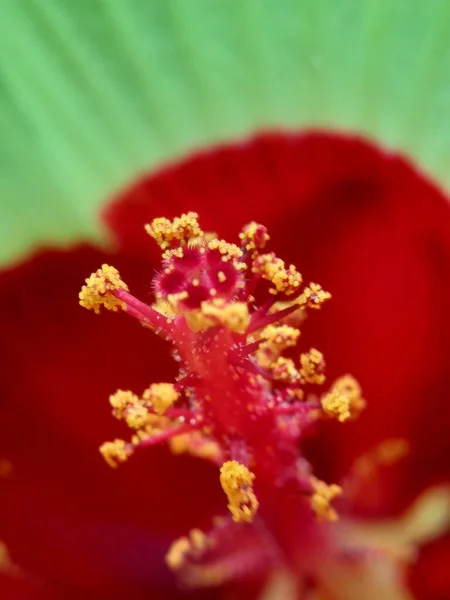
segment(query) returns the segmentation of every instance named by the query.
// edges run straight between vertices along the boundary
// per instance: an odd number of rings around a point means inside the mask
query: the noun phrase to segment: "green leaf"
[[[97,217],[102,206],[122,187],[140,174],[207,144],[239,138],[259,129],[280,127],[295,128],[326,127],[360,132],[391,148],[406,152],[443,185],[450,184],[450,43],[450,3],[446,0],[342,0],[335,2],[328,0],[2,0],[0,26],[0,263],[6,263],[45,243],[66,245],[81,239],[100,241],[105,238]]]

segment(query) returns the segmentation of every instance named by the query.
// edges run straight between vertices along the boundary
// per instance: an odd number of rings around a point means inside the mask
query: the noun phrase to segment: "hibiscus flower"
[[[296,264],[305,281],[317,281],[334,296],[318,315],[312,313],[302,325],[301,348],[318,348],[326,358],[328,382],[350,372],[361,384],[368,407],[357,420],[343,424],[330,420],[319,424],[303,448],[320,480],[340,483],[352,493],[343,501],[340,532],[355,541],[355,548],[377,544],[401,553],[415,550],[418,542],[430,541],[407,579],[402,570],[380,572],[370,563],[355,572],[353,563],[324,566],[318,598],[352,599],[351,594],[391,593],[392,598],[407,598],[407,586],[419,599],[444,600],[449,590],[442,565],[450,550],[448,537],[433,541],[444,528],[446,496],[432,492],[449,479],[446,399],[450,390],[446,349],[450,336],[447,306],[450,247],[450,208],[443,193],[402,157],[382,151],[360,138],[311,132],[303,135],[267,134],[243,143],[205,151],[138,181],[110,205],[103,218],[115,241],[107,250],[83,245],[66,252],[49,250],[2,274],[3,392],[0,417],[2,458],[0,535],[21,575],[27,573],[38,593],[57,598],[121,598],[176,597],[179,593],[163,559],[172,541],[194,527],[207,531],[213,516],[225,513],[226,503],[215,466],[186,455],[174,456],[167,447],[144,448],[117,469],[110,469],[96,450],[104,441],[127,436],[125,424],[111,418],[107,398],[117,389],[143,390],[152,383],[173,380],[178,368],[164,341],[122,315],[107,313],[96,319],[77,305],[77,295],[83,279],[104,262],[116,266],[136,297],[151,303],[153,271],[160,268],[160,257],[142,227],[156,217],[174,217],[192,209],[200,213],[203,229],[231,239],[242,226],[252,221],[263,222],[271,233],[271,248],[288,263]],[[380,443],[394,439],[407,441],[410,454],[390,465],[383,465],[400,452],[382,453]],[[292,527],[288,544],[302,548],[303,528]],[[269,586],[291,585],[295,572],[281,578],[276,574]],[[220,589],[193,592],[210,598],[230,591]],[[364,593],[349,586],[349,581],[362,580]],[[245,589],[241,581],[231,589],[234,598]],[[377,523],[378,541],[369,523]]]

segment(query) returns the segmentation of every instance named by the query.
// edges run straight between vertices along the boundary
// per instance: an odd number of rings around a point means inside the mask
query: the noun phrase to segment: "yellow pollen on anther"
[[[158,415],[162,415],[179,399],[179,395],[175,388],[174,384],[168,383],[155,383],[146,389],[143,395],[143,399],[149,402],[152,407]]]
[[[287,325],[268,325],[257,334],[251,337],[250,342],[260,339],[261,343],[255,355],[258,365],[262,368],[267,369],[271,369],[282,352],[287,349],[295,346],[300,335],[300,329]]]
[[[175,571],[181,568],[184,563],[185,559],[185,555],[189,552],[191,546],[190,542],[188,538],[184,536],[178,539],[172,543],[167,553],[165,558],[167,566],[172,570]]]
[[[215,326],[218,323],[212,318],[208,317],[203,313],[201,309],[193,309],[195,310],[186,311],[184,314],[185,319],[188,326],[193,333],[197,333]]]
[[[220,470],[220,480],[222,488],[227,496],[229,509],[235,522],[252,522],[257,511],[259,505],[252,486],[255,475],[244,465],[234,460],[224,462]]]
[[[313,476],[309,479],[313,488],[313,493],[310,500],[312,509],[315,513],[318,520],[337,521],[338,519],[338,515],[335,509],[329,504],[342,493],[342,489],[339,485],[333,484],[329,485]]]
[[[215,298],[212,300],[205,300],[201,306],[201,313],[205,318],[205,325],[211,326],[219,323],[231,331],[238,333],[244,333],[250,322],[250,315],[248,311],[248,305],[244,302],[227,302],[221,298]]]
[[[123,418],[125,410],[131,406],[136,405],[139,401],[138,396],[128,390],[126,391],[122,390],[118,390],[113,394],[109,396],[109,401],[114,410],[114,416],[119,419]]]
[[[319,385],[323,384],[325,380],[325,376],[323,372],[325,366],[323,353],[312,347],[307,353],[302,353],[300,356],[300,363],[301,365],[300,374],[304,382]]]
[[[290,347],[295,346],[300,335],[300,330],[294,327],[287,325],[281,325],[277,326],[273,325],[269,325],[262,330],[259,337],[264,340],[259,348],[269,349],[273,354],[278,354]]]
[[[183,454],[185,453],[196,457],[214,461],[219,461],[222,453],[219,444],[214,440],[205,437],[202,432],[195,431],[188,433],[179,435],[172,438],[169,442],[169,446],[172,453],[176,455]]]
[[[208,545],[208,538],[199,528],[195,528],[190,531],[190,534],[189,534],[192,546],[197,550],[203,551]]]
[[[144,430],[142,429],[137,429],[135,434],[131,436],[130,442],[132,447],[138,447],[140,444],[142,442],[150,439],[152,435],[158,433],[163,430],[157,429],[153,429],[153,427],[150,427]]]
[[[79,302],[82,307],[91,310],[98,314],[102,305],[109,310],[116,311],[120,308],[125,308],[125,304],[110,293],[117,290],[123,290],[128,291],[128,287],[121,279],[118,270],[111,266],[103,263],[102,267],[85,280],[86,284],[82,288],[79,294]]]
[[[167,301],[170,305],[171,306],[174,313],[177,314],[179,313],[179,304],[183,301],[188,299],[189,298],[189,294],[186,290],[181,292],[167,295]]]
[[[264,226],[253,221],[247,224],[243,229],[239,236],[245,249],[251,253],[251,257],[254,258],[258,254],[258,250],[263,249],[270,238],[266,228]]]
[[[282,293],[286,295],[291,295],[299,291],[299,288],[302,282],[302,276],[296,269],[294,265],[290,265],[287,269],[285,266],[285,262],[273,253],[259,255],[253,262],[252,271],[272,283],[274,287],[269,289],[269,292],[273,294]]]
[[[307,308],[316,309],[320,309],[323,303],[331,298],[331,294],[323,289],[319,284],[314,283],[310,283],[309,286],[305,287],[302,293],[299,297],[297,301],[299,306],[303,311]]]
[[[198,214],[194,212],[189,212],[176,218],[172,221],[165,218],[157,218],[145,226],[146,232],[155,240],[162,250],[165,250],[171,246],[172,242],[177,242],[186,244],[193,239],[204,236],[198,221]]]
[[[111,442],[106,442],[101,445],[99,449],[106,461],[110,466],[115,468],[121,462],[125,462],[132,453],[132,448],[124,440],[116,439]]]
[[[152,424],[152,415],[149,413],[147,408],[141,403],[136,403],[136,404],[129,406],[126,412],[125,416],[125,420],[127,424],[130,428],[138,430],[146,427]]]
[[[338,419],[341,423],[350,418],[350,405],[349,398],[345,394],[341,394],[338,390],[333,389],[324,396],[322,397],[321,402],[324,412],[329,416]]]
[[[275,360],[271,366],[272,374],[275,380],[287,382],[294,382],[299,380],[300,375],[292,359],[280,356]]]
[[[350,374],[337,379],[333,384],[329,392],[324,395],[321,400],[322,407],[325,413],[329,416],[338,419],[341,423],[348,419],[357,417],[364,408],[366,403],[361,394],[361,388],[356,380]]]
[[[171,570],[179,570],[185,562],[187,554],[191,558],[199,557],[202,553],[213,545],[211,540],[207,536],[206,534],[199,529],[192,529],[189,533],[189,537],[183,536],[172,543],[165,557],[166,563]]]
[[[246,264],[240,260],[243,256],[242,250],[236,245],[232,243],[227,242],[221,239],[214,239],[208,242],[207,246],[209,250],[218,250],[222,257],[222,261],[225,262],[231,261],[236,269],[241,270],[246,269]]]
[[[158,299],[152,306],[152,308],[169,319],[171,319],[177,315],[176,307],[167,300],[162,299],[158,298]]]

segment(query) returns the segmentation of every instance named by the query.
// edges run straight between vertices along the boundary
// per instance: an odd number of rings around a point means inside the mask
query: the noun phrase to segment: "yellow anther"
[[[130,428],[138,430],[147,426],[151,424],[151,416],[146,407],[141,403],[135,403],[137,404],[131,405],[127,408],[125,416],[125,420],[127,424]]]
[[[293,360],[289,358],[282,357],[278,357],[271,366],[273,376],[275,380],[287,382],[294,382],[299,380],[300,375],[297,369]]]
[[[113,413],[116,418],[125,420],[128,426],[134,429],[141,429],[151,424],[151,420],[154,416],[149,413],[147,408],[139,397],[130,391],[118,390],[115,394],[111,395],[109,399],[110,403],[114,410]]]
[[[249,324],[250,318],[247,304],[243,302],[228,303],[220,298],[209,301],[204,301],[201,305],[201,313],[206,319],[205,323],[209,323],[216,324],[217,321],[228,329],[237,333],[244,333]]]
[[[116,467],[121,462],[125,462],[132,453],[132,448],[124,440],[116,439],[111,442],[106,442],[100,446],[100,452],[103,456],[108,464],[112,467]]]
[[[365,399],[361,396],[361,387],[354,377],[350,375],[345,375],[334,382],[330,390],[321,400],[323,410],[328,416],[336,418],[342,423],[348,419],[357,417],[366,405]]]
[[[183,313],[187,324],[191,331],[195,333],[205,330],[217,325],[217,321],[214,319],[205,315],[201,309],[194,309]]]
[[[141,430],[137,430],[135,434],[131,436],[131,444],[133,447],[137,447],[142,442],[148,440],[151,436],[153,434],[158,432],[153,430],[152,428],[151,433],[150,433],[146,430],[139,429]]]
[[[155,434],[166,430],[172,426],[172,421],[167,417],[163,415],[160,415],[150,412],[149,411],[147,420],[145,426],[145,431],[148,433]],[[139,434],[139,430],[137,433]]]
[[[288,394],[292,399],[299,400],[304,400],[305,398],[305,393],[302,389],[298,388],[292,388],[294,389],[289,389],[287,390]]]
[[[191,547],[190,540],[186,537],[181,537],[172,543],[165,557],[166,563],[170,569],[175,571],[180,569],[184,563],[186,554],[188,553]]]
[[[323,354],[315,348],[311,348],[308,353],[302,353],[300,356],[300,361],[301,365],[300,374],[304,382],[314,384],[320,385],[324,383],[325,379],[324,371],[325,365]]]
[[[259,506],[257,499],[253,491],[252,485],[255,475],[244,465],[234,460],[223,463],[220,472],[220,479],[221,485],[228,499],[228,507],[235,522],[252,522]]]
[[[262,225],[255,222],[249,222],[243,229],[239,236],[246,250],[250,252],[253,259],[257,254],[259,249],[263,249],[270,238],[266,228]]]
[[[279,271],[284,269],[285,264],[283,260],[279,258],[273,253],[259,255],[253,262],[252,269],[254,273],[261,275],[265,279],[272,281],[275,276]]]
[[[366,406],[366,402],[362,395],[362,390],[357,380],[352,375],[344,375],[336,380],[334,386],[341,391],[342,394],[346,394],[350,400],[350,408],[351,418],[353,419],[357,418]]]
[[[144,400],[148,401],[158,415],[163,415],[166,411],[169,408],[178,400],[179,396],[178,392],[176,390],[174,385],[170,383],[154,383],[144,392],[143,397]]]
[[[252,271],[272,283],[274,287],[269,289],[269,292],[273,294],[282,293],[286,295],[291,295],[298,292],[302,281],[301,275],[296,269],[294,265],[290,265],[287,269],[283,260],[279,258],[273,253],[259,255],[253,262]]]
[[[366,405],[365,401],[361,394],[361,388],[356,380],[350,374],[337,379],[333,384],[329,392],[322,397],[321,402],[323,410],[328,416],[337,418],[341,423],[348,419],[357,417]]]
[[[277,291],[285,293],[287,295],[291,295],[298,291],[298,289],[302,282],[302,278],[300,273],[296,269],[294,265],[290,265],[287,269],[280,270],[274,275],[273,282]]]
[[[152,306],[152,308],[169,319],[171,319],[177,315],[177,311],[173,304],[171,304],[168,300],[158,299]]]
[[[286,325],[274,326],[276,325],[269,325],[260,332],[258,337],[262,341],[255,355],[259,366],[265,369],[271,369],[276,360],[285,349],[295,346],[300,335],[300,329]],[[254,341],[253,337],[248,341]]]
[[[181,292],[167,295],[167,301],[171,307],[172,312],[176,315],[177,314],[181,314],[182,310],[180,310],[180,303],[181,303],[189,298],[189,294],[186,290]]]
[[[172,453],[176,455],[185,454],[183,453],[191,454],[191,437],[194,432],[192,434],[188,433],[176,436],[169,440],[169,446]]]
[[[302,310],[307,308],[316,309],[320,309],[323,303],[331,298],[331,293],[324,291],[322,287],[318,284],[314,283],[310,283],[309,286],[305,287],[302,293],[298,298],[297,302]]]
[[[156,410],[157,414],[161,414],[178,399],[178,393],[175,388],[174,384],[162,382],[164,383],[154,383],[144,392],[143,397],[146,400],[150,400],[155,409],[160,407],[164,410]]]
[[[217,442],[204,436],[201,432],[192,432],[173,437],[169,442],[169,446],[173,454],[177,455],[186,453],[196,457],[214,461],[214,462],[219,460],[221,456],[221,449]]]
[[[312,508],[319,520],[338,521],[338,515],[335,509],[329,504],[342,493],[342,489],[339,485],[333,484],[329,485],[322,481],[314,477],[310,477],[310,481],[312,485],[314,493],[312,495],[310,500]]]
[[[203,233],[198,222],[198,214],[194,212],[189,212],[176,218],[172,221],[165,218],[157,218],[145,226],[146,232],[155,240],[162,250],[165,250],[171,246],[173,242],[177,242],[186,244],[195,238],[202,237]]]
[[[109,310],[116,311],[120,308],[125,308],[125,304],[113,296],[111,292],[122,289],[128,292],[128,286],[121,280],[118,270],[104,263],[104,265],[84,281],[87,283],[82,288],[79,294],[79,301],[80,305],[87,309],[93,310],[98,314],[102,305]]]
[[[329,416],[338,419],[341,423],[351,417],[350,408],[350,402],[348,396],[339,392],[339,390],[332,389],[332,390],[323,396],[321,400],[322,407],[325,413]]]
[[[166,556],[166,564],[173,570],[178,570],[182,567],[186,560],[186,558],[195,559],[200,557],[202,553],[213,545],[211,540],[199,529],[192,529],[189,533],[188,537],[184,536],[173,542]]]
[[[227,242],[221,239],[214,239],[209,241],[207,245],[210,250],[218,250],[221,255],[224,262],[232,261],[235,268],[242,270],[246,268],[246,264],[240,261],[243,256],[242,250],[236,245],[232,243]]]
[[[295,346],[300,335],[300,330],[294,327],[287,325],[281,325],[277,326],[273,325],[269,325],[262,330],[259,336],[264,340],[259,348],[266,348],[276,355],[288,348]]]
[[[109,401],[114,410],[114,416],[119,419],[123,418],[125,410],[131,406],[135,405],[139,403],[139,398],[134,394],[130,391],[118,390],[113,394],[109,396]]]
[[[195,528],[190,531],[189,535],[191,544],[191,546],[194,550],[202,552],[203,551],[210,546],[209,540],[208,539],[204,532],[197,528]]]

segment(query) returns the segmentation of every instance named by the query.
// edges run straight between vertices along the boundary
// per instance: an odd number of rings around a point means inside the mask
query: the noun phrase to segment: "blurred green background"
[[[325,127],[361,132],[387,146],[407,152],[443,185],[450,185],[450,4],[449,0],[167,0],[0,0],[0,266],[22,257],[39,244],[66,245],[76,239],[104,239],[97,216],[103,204],[134,177],[198,148],[215,142],[239,138],[261,128],[296,128]]]

